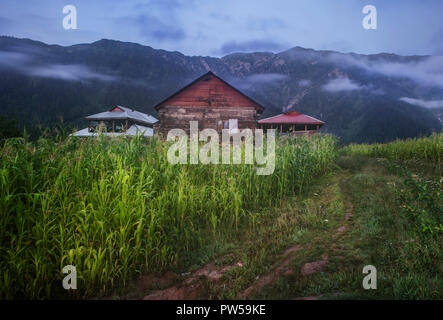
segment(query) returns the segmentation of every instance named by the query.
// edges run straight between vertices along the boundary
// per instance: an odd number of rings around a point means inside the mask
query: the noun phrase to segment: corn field
[[[186,264],[192,252],[213,241],[220,233],[250,226],[257,211],[280,205],[285,198],[301,193],[313,178],[328,171],[336,156],[336,143],[333,137],[325,135],[308,138],[298,138],[279,143],[276,149],[275,172],[267,176],[257,176],[254,165],[172,165],[167,160],[168,143],[156,138],[147,140],[141,137],[131,138],[52,139],[42,138],[32,143],[23,138],[9,139],[1,146],[0,163],[0,297],[4,299],[20,298],[35,299],[66,297],[62,284],[64,266],[73,265],[77,268],[79,298],[104,296],[112,288],[124,286],[139,273],[160,272]]]

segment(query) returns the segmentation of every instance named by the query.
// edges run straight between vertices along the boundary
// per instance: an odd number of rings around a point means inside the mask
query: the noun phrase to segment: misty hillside
[[[81,44],[64,47],[23,39],[0,37],[0,114],[13,115],[23,125],[32,130],[37,125],[48,126],[62,120],[72,128],[84,126],[84,116],[105,110],[116,103],[156,115],[153,105],[205,72],[211,70],[265,106],[264,117],[273,115],[294,109],[318,118],[326,122],[324,130],[340,137],[342,142],[382,142],[395,139],[429,134],[433,131],[440,131],[443,106],[443,57],[419,56],[400,56],[391,54],[361,55],[350,53],[346,54],[330,51],[318,51],[296,47],[280,53],[243,53],[231,54],[221,58],[192,56],[186,56],[178,52],[170,52],[136,44],[109,40],[102,40],[89,44]]]

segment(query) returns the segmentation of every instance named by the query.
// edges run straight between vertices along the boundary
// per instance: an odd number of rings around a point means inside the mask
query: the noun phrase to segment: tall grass
[[[441,162],[443,153],[443,133],[439,134],[435,133],[428,137],[403,140],[398,140],[394,142],[385,144],[377,144],[369,145],[365,144],[357,145],[353,144],[343,148],[343,153],[353,156],[378,157],[389,159],[387,168],[396,175],[402,177],[404,181],[398,189],[397,201],[399,202],[400,211],[410,218],[413,223],[417,224],[420,230],[424,233],[439,233],[443,231],[442,204],[441,188],[443,183]],[[428,165],[437,170],[430,175],[428,171],[423,178],[419,176],[425,174],[421,168],[423,164]]]
[[[159,271],[182,266],[193,251],[206,245],[223,232],[248,226],[257,210],[280,205],[284,198],[302,192],[304,187],[316,176],[328,171],[336,156],[335,141],[331,136],[317,136],[309,139],[301,138],[286,141],[276,148],[276,166],[273,175],[257,176],[254,165],[171,165],[167,160],[167,143],[155,138],[147,140],[140,137],[129,139],[100,137],[88,139],[74,139],[59,140],[42,138],[33,144],[21,138],[7,140],[1,148],[0,167],[0,297],[5,298],[42,298],[67,297],[62,287],[62,267],[73,264],[77,269],[78,281],[78,297],[98,296],[117,286],[123,286],[138,273]]]
[[[434,133],[430,136],[421,138],[412,138],[405,140],[398,140],[394,142],[385,144],[352,144],[344,148],[344,152],[350,155],[356,155],[374,157],[382,157],[394,160],[409,160],[413,159],[436,163],[440,169],[443,152],[443,133]]]

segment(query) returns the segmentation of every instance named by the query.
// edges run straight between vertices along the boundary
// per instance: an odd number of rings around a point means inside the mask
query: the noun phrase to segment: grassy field
[[[341,167],[337,169],[333,179],[328,179],[336,192],[323,196],[323,206],[330,204],[343,210],[334,210],[324,216],[330,222],[322,224],[325,231],[321,232],[311,227],[298,242],[308,244],[292,261],[291,266],[295,271],[294,275],[280,278],[275,283],[259,293],[259,298],[291,298],[309,296],[315,296],[325,299],[441,299],[443,295],[443,270],[441,262],[443,258],[443,238],[441,233],[432,233],[424,232],[416,225],[414,217],[409,215],[403,210],[403,206],[411,203],[404,202],[398,189],[404,182],[403,178],[392,174],[389,169],[372,159],[346,159],[340,158]],[[363,276],[362,271],[364,265],[375,265],[378,275],[377,290],[363,290],[362,285]],[[321,255],[328,254],[328,262],[322,271],[306,277],[302,276],[300,271],[305,263],[321,260]],[[343,216],[348,212],[353,214],[350,222],[344,222]],[[347,227],[340,238],[336,236],[341,225]]]
[[[86,298],[97,297],[118,298],[169,297],[223,299],[279,298],[290,299],[308,297],[319,299],[443,299],[443,219],[442,174],[441,170],[442,134],[416,140],[399,141],[384,145],[352,145],[339,150],[331,136],[318,136],[310,139],[300,138],[281,142],[277,148],[276,167],[272,176],[258,176],[252,165],[170,165],[166,159],[167,145],[159,140],[98,138],[89,140],[73,139],[62,140],[42,139],[33,144],[21,139],[11,139],[4,143],[0,157],[0,208],[1,212],[0,293],[1,298]],[[61,286],[63,265],[77,266],[79,290],[69,294]],[[370,264],[377,268],[377,290],[362,289],[363,266]]]
[[[43,298],[66,297],[66,291],[61,288],[62,268],[66,265],[74,265],[77,269],[79,290],[74,293],[76,298],[100,296],[115,288],[122,288],[139,274],[171,270],[178,271],[211,257],[220,250],[224,239],[255,226],[256,221],[270,208],[279,207],[286,198],[303,192],[304,187],[314,178],[329,171],[336,156],[336,141],[330,136],[319,136],[312,139],[301,139],[285,141],[276,149],[276,166],[273,175],[258,176],[253,165],[171,165],[167,160],[167,144],[157,139],[148,140],[137,138],[55,139],[40,138],[35,144],[22,139],[9,139],[3,144],[0,157],[0,230],[1,236],[0,261],[0,297],[5,298]]]
[[[399,140],[385,144],[353,144],[346,146],[343,150],[346,154],[356,156],[379,157],[385,158],[396,161],[401,160],[421,160],[435,164],[440,168],[443,154],[443,134],[433,133],[430,137],[416,138],[415,139]]]

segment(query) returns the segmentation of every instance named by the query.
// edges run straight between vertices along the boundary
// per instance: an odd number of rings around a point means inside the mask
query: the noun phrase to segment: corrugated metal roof
[[[105,120],[128,119],[140,122],[144,124],[155,124],[159,120],[148,114],[133,110],[129,108],[121,106],[115,106],[124,111],[120,112],[110,111],[103,112],[92,115],[86,117],[87,120],[98,120],[96,121]],[[115,107],[111,109],[112,111]]]
[[[278,115],[271,117],[259,120],[258,123],[261,124],[267,124],[265,123],[274,124],[315,124],[322,125],[325,123],[324,122],[311,116],[305,115],[296,111],[292,111],[287,113]]]
[[[82,137],[88,137],[97,136],[101,134],[112,137],[124,135],[127,136],[134,136],[138,134],[142,134],[147,137],[149,136],[153,136],[154,130],[151,128],[139,125],[133,125],[125,132],[109,132],[105,133],[89,132],[89,128],[85,128],[74,133],[69,136]]]

